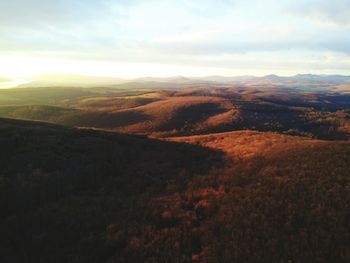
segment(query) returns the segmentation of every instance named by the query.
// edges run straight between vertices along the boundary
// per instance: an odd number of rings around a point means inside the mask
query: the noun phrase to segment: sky
[[[75,74],[101,76],[131,77],[156,76],[162,77],[179,75],[195,76],[222,75],[226,76],[241,75],[255,75],[259,76],[268,74],[291,75],[302,73],[350,75],[350,0],[146,0],[0,0],[0,76],[17,77],[19,78],[45,74]]]

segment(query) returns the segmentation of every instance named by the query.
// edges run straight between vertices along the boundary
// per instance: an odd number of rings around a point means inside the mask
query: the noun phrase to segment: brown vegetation
[[[190,84],[186,79],[169,87],[167,83],[130,83],[113,88],[55,88],[0,91],[0,115],[14,119],[0,119],[0,263],[29,262],[148,262],[204,262],[208,263],[225,262],[350,262],[350,176],[349,108],[350,96],[345,92],[317,91],[317,85],[296,87],[291,83],[281,89],[278,84],[266,86],[264,78],[244,86],[204,84]],[[42,120],[50,123],[15,120],[16,119]],[[51,123],[63,124],[71,127],[60,126]],[[122,87],[134,87],[130,91]]]
[[[291,262],[345,262],[349,261],[348,216],[350,197],[348,172],[350,160],[350,142],[323,141],[274,133],[244,131],[185,137],[175,137],[161,141],[132,136],[72,129],[47,124],[23,122],[2,119],[0,124],[2,169],[1,174],[1,232],[2,262],[171,262]]]

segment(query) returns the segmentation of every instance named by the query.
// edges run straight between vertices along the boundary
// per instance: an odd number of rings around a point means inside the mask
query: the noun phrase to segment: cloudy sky
[[[290,75],[299,73],[340,74],[350,75],[350,0],[144,0],[0,0],[0,76],[22,77],[39,74],[63,73],[128,77],[185,75],[189,76],[212,75],[262,75],[269,74]]]

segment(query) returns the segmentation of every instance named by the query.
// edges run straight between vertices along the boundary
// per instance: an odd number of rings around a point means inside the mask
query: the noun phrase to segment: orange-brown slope
[[[270,132],[262,132],[247,130],[243,131],[226,132],[206,135],[199,135],[183,137],[178,137],[168,138],[167,140],[190,143],[191,144],[195,144],[223,151],[229,156],[246,158],[247,157],[258,155],[266,155],[278,148],[296,147],[300,145],[304,146],[309,145],[325,144],[326,143],[318,140],[312,140],[308,138],[295,136],[291,136]]]
[[[144,115],[149,117],[147,121],[134,124],[127,126],[121,130],[134,133],[141,132],[139,133],[148,132],[157,132],[178,130],[195,129],[200,124],[213,116],[222,114],[231,111],[234,107],[230,101],[225,99],[214,97],[187,96],[183,97],[171,97],[132,109],[132,111],[140,112]]]
[[[147,97],[146,94],[142,97],[139,96],[127,98],[106,98],[100,97],[83,99],[76,109],[39,105],[33,105],[0,107],[0,116],[4,117],[21,119],[45,121],[72,126],[95,128],[120,131],[132,133],[173,132],[185,131],[190,132],[194,130],[201,130],[222,125],[228,122],[237,111],[230,101],[222,98],[201,96],[169,97]]]
[[[345,252],[350,249],[348,238],[350,231],[348,216],[350,197],[350,143],[343,141],[323,141],[277,134],[251,131],[241,131],[207,135],[172,138],[167,140],[196,144],[225,152],[228,158],[226,164],[218,169],[212,169],[208,175],[195,177],[184,185],[181,180],[176,183],[182,187],[175,188],[176,181],[168,189],[178,189],[177,192],[155,199],[153,204],[167,221],[177,219],[182,221],[177,228],[179,232],[188,225],[194,226],[190,230],[195,239],[195,248],[192,255],[200,263],[212,258],[218,258],[222,262],[315,262],[329,262],[333,260],[340,262],[349,262],[350,256]],[[330,243],[335,245],[330,248]]]

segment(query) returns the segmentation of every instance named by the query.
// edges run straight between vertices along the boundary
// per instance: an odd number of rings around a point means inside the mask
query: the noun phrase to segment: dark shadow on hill
[[[28,105],[24,106],[6,106],[0,107],[0,117],[13,118],[25,120],[29,120],[42,121],[60,124],[70,126],[89,127],[110,129],[117,128],[145,121],[150,120],[150,117],[140,111],[130,110],[114,112],[102,111],[91,111],[43,105]]]
[[[200,122],[208,118],[217,114],[223,113],[225,110],[220,107],[217,103],[202,103],[198,105],[192,105],[183,107],[176,112],[169,120],[169,121],[162,125],[157,129],[160,131],[167,131],[175,129],[187,129]]]
[[[136,212],[138,203],[147,201],[150,197],[164,192],[168,182],[180,175],[186,174],[188,180],[195,175],[204,175],[211,167],[222,164],[224,158],[223,153],[193,145],[155,140],[142,137],[69,128],[51,124],[7,119],[0,119],[0,212],[0,230],[1,262],[73,262],[73,258],[77,258],[76,262],[83,262],[92,258],[103,260],[109,254],[103,235],[106,225],[111,222],[127,221]]]
[[[65,117],[61,124],[67,125],[85,127],[103,128],[108,129],[118,128],[150,120],[150,117],[140,111],[132,110],[125,110],[127,111],[109,112],[87,111],[83,111],[77,114],[70,116]]]

